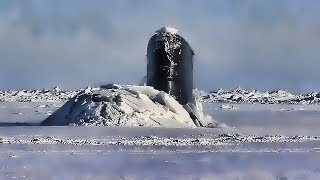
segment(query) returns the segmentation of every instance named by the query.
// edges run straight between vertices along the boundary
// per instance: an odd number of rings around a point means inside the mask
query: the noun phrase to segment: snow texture
[[[160,127],[185,128],[192,128],[196,127],[188,112],[171,96],[166,93],[147,86],[128,86],[111,85],[100,88],[88,88],[82,91],[63,105],[63,106],[41,123],[44,125],[57,125],[55,126],[72,125],[99,126],[137,126]]]
[[[208,147],[225,146],[229,146],[234,145],[237,143],[275,143],[273,142],[282,143],[293,143],[314,142],[316,143],[320,141],[320,136],[293,136],[271,135],[261,136],[253,135],[231,134],[222,134],[218,135],[206,134],[201,134],[197,135],[193,135],[189,137],[168,137],[148,136],[122,137],[121,136],[109,138],[105,138],[83,139],[84,138],[72,139],[68,138],[66,139],[60,138],[53,136],[39,136],[39,135],[31,137],[27,136],[23,137],[0,137],[0,144],[53,144],[76,145],[98,145],[139,146],[183,146],[204,146]],[[266,149],[263,151],[269,152],[273,152],[275,149]],[[311,150],[314,151],[319,151],[318,147]],[[301,148],[300,152],[306,151],[310,151],[310,149],[302,150]]]
[[[279,104],[275,105],[263,104],[236,104],[237,110],[227,110],[220,108],[221,103],[203,103],[205,112],[213,114],[215,118],[233,128],[178,128],[134,127],[96,127],[88,126],[72,127],[14,126],[0,127],[0,143],[2,150],[0,154],[0,179],[231,179],[320,179],[319,169],[320,165],[320,135],[318,130],[320,109],[318,105],[311,105]],[[30,121],[38,115],[32,114],[37,109],[45,111],[63,102],[1,102],[0,107],[0,116],[5,112],[18,112],[27,113],[25,120]],[[135,87],[131,92],[142,92],[148,96],[156,98],[157,92],[144,87]],[[14,122],[23,115],[12,115],[7,117],[0,117],[2,121]],[[80,93],[91,95],[103,89],[88,88]],[[289,111],[269,111],[278,109],[291,109]],[[103,87],[104,91],[112,91],[111,87]],[[303,108],[304,110],[291,110],[292,108],[297,109]],[[120,90],[114,87],[114,91]]]

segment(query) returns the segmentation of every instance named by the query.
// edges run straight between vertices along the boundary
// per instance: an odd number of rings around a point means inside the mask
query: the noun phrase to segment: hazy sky
[[[181,34],[190,44],[195,52],[194,86],[201,89],[210,90],[220,88],[232,88],[240,85],[245,88],[256,89],[287,89],[295,92],[320,91],[320,1],[316,0],[238,0],[157,0],[47,0],[0,0],[0,89],[50,88],[56,86],[72,89],[82,88],[88,85],[96,85],[113,82],[121,84],[138,84],[146,73],[146,48],[149,39],[157,29],[167,25],[178,28]]]

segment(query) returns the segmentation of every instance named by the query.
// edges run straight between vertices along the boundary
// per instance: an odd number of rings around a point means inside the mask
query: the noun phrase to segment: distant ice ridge
[[[281,104],[320,104],[320,93],[314,92],[309,93],[302,95],[295,95],[287,91],[283,90],[279,90],[268,92],[270,91],[249,90],[245,90],[239,87],[235,89],[230,91],[220,89],[216,91],[208,92],[204,92],[196,89],[194,92],[198,95],[202,97],[203,102],[212,102],[235,103],[261,103],[276,104],[274,103]]]
[[[41,123],[44,125],[52,125],[56,126],[71,125],[100,126],[137,126],[160,127],[185,128],[192,128],[197,127],[188,112],[171,96],[163,91],[159,91],[150,86],[129,86],[110,85],[99,88],[88,88],[82,91],[63,105],[63,106]],[[209,116],[205,116],[203,120],[208,124],[214,124],[213,119]]]
[[[194,94],[202,100],[202,102],[211,102],[234,103],[258,103],[281,104],[320,104],[320,93],[316,92],[312,92],[305,94],[296,95],[284,90],[269,91],[251,90],[246,90],[239,87],[233,90],[226,90],[220,89],[215,91],[207,92],[202,91],[198,89],[194,89]],[[57,101],[64,102],[73,97],[85,89],[79,90],[62,90],[56,86],[54,89],[48,90],[47,89],[41,90],[12,90],[0,91],[0,102],[44,102]],[[92,87],[88,87],[89,89]]]
[[[0,91],[0,102],[39,102],[58,101],[65,101],[77,94],[79,91],[66,90],[62,90],[58,87],[56,87],[51,90],[44,89],[42,90],[14,90]]]

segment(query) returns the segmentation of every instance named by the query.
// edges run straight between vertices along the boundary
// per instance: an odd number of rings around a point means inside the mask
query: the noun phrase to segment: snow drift
[[[68,101],[59,109],[41,123],[44,125],[51,125],[55,126],[74,125],[97,126],[137,126],[160,127],[187,128],[192,128],[196,127],[188,112],[171,96],[163,91],[159,91],[150,86],[130,86],[109,85],[98,88],[88,88],[82,91]],[[212,119],[208,116],[205,119],[208,125]]]

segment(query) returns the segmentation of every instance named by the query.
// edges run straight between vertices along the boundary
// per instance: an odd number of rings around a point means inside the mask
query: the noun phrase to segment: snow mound
[[[185,128],[192,128],[196,127],[188,112],[171,96],[166,93],[147,86],[129,86],[109,85],[99,88],[88,88],[82,91],[68,101],[59,109],[45,120],[41,123],[44,125],[60,126],[69,125],[100,126],[137,126],[160,127]]]

